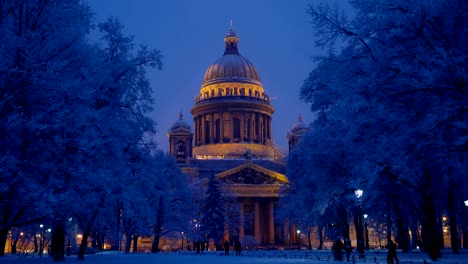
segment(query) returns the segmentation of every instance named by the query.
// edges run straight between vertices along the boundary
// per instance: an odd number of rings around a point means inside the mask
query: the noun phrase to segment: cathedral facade
[[[243,245],[262,246],[276,245],[294,238],[284,232],[285,225],[275,220],[276,205],[282,189],[289,183],[285,175],[285,155],[273,144],[271,126],[274,109],[262,85],[258,71],[253,64],[239,53],[238,44],[239,39],[232,27],[224,39],[225,46],[224,54],[206,69],[202,84],[191,111],[193,122],[193,128],[180,116],[168,133],[169,143],[169,153],[175,158],[182,170],[193,182],[202,186],[213,172],[222,184],[226,209],[226,223],[224,239],[232,241],[238,238]],[[291,146],[298,140],[295,136],[288,137]]]

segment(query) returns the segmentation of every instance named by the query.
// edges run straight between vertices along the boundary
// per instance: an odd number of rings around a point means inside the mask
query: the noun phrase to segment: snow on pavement
[[[304,263],[311,264],[330,264],[337,263],[346,264],[346,261],[340,262],[336,262],[329,258],[327,252],[321,252],[315,255],[309,253],[308,258],[302,257],[306,254],[290,253],[283,255],[266,253],[265,256],[262,252],[254,251],[250,252],[246,251],[242,257],[231,256],[224,256],[219,252],[211,252],[205,255],[197,255],[190,253],[169,253],[147,254],[127,254],[112,252],[85,256],[85,261],[78,261],[76,256],[67,257],[64,263],[103,264],[170,264],[215,264],[219,263],[226,264],[300,264]],[[40,258],[36,256],[21,257],[9,255],[0,259],[0,264],[31,264],[54,263],[51,259],[46,256]],[[436,262],[438,264],[468,264],[468,252],[463,252],[459,255],[447,254]],[[423,264],[425,259],[429,263],[431,263],[424,254],[399,254],[400,264]],[[356,259],[355,264],[386,264],[386,254],[369,254],[366,260],[362,260]]]

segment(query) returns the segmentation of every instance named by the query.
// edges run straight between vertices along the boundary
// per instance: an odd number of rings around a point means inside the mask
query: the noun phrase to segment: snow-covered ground
[[[284,263],[288,264],[305,263],[312,264],[347,263],[346,261],[340,262],[335,262],[331,257],[331,252],[327,251],[245,251],[241,257],[233,256],[233,251],[230,256],[225,256],[220,252],[210,252],[204,255],[196,255],[192,252],[172,253],[143,254],[104,253],[93,255],[87,255],[84,262],[79,262],[75,256],[68,257],[64,263],[106,264],[125,264],[129,263],[144,264],[158,264],[162,263],[175,264],[214,264],[218,263],[229,264],[277,264]],[[19,257],[10,255],[0,259],[0,264],[21,263],[52,263],[52,260],[46,257],[41,258],[34,256]],[[386,252],[366,252],[366,260],[358,259],[355,254],[355,264],[386,264]],[[463,251],[457,256],[445,251],[443,257],[435,263],[448,264],[464,264],[468,263],[468,251]],[[412,253],[408,254],[399,254],[400,264],[423,264],[425,260],[431,264],[426,255],[419,253]]]

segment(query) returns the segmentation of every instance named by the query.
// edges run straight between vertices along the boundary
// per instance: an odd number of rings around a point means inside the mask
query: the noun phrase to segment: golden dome
[[[261,85],[260,77],[256,68],[249,60],[239,54],[238,49],[238,38],[236,33],[234,33],[231,27],[229,32],[224,39],[225,43],[225,51],[222,57],[218,59],[208,67],[204,75],[202,87],[205,86],[217,83],[227,82],[246,83],[251,83]]]

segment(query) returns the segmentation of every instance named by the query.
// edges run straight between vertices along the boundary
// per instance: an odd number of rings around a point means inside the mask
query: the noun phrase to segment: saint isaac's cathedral
[[[195,186],[200,186],[198,192],[201,197],[206,190],[207,178],[213,173],[221,182],[225,198],[226,220],[224,239],[232,241],[237,238],[246,245],[259,246],[269,246],[282,244],[295,239],[295,232],[289,224],[275,219],[276,202],[279,198],[281,188],[289,183],[285,175],[285,155],[272,143],[272,117],[274,109],[262,85],[258,71],[253,64],[238,52],[238,37],[232,27],[224,39],[225,45],[224,54],[207,68],[200,90],[191,109],[193,127],[186,122],[181,114],[168,133],[169,143],[169,153],[175,158],[181,169]],[[300,118],[288,133],[289,151],[307,128]]]

